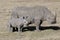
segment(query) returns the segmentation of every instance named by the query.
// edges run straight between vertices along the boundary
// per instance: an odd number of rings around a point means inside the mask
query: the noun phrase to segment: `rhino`
[[[12,18],[20,18],[22,16],[26,17],[25,20],[29,22],[27,23],[34,23],[36,26],[36,30],[40,31],[39,30],[39,27],[41,27],[41,23],[42,25],[43,21],[47,21],[52,24],[55,24],[56,22],[56,15],[55,15],[45,6],[37,6],[31,7],[23,6],[19,6],[21,7],[17,7],[13,8],[11,14],[12,12],[11,17]]]
[[[25,20],[24,17],[19,17],[21,18],[13,18],[9,19],[8,24],[8,28],[9,32],[12,32],[13,28],[18,28],[19,33],[21,31],[22,31],[23,26],[26,27],[28,23],[29,22]]]

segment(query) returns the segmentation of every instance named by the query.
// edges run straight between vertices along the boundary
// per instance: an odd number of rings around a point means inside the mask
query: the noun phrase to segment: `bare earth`
[[[28,31],[20,33],[16,32],[12,33],[9,33],[7,29],[7,24],[9,17],[10,19],[11,13],[12,12],[10,12],[12,8],[16,7],[17,6],[38,6],[36,5],[44,6],[48,7],[50,11],[51,10],[54,14],[55,11],[57,15],[57,23],[55,24],[49,24],[46,22],[43,23],[42,26],[52,26],[50,25],[54,26],[58,26],[59,28],[60,24],[60,0],[0,0],[0,40],[60,40],[60,30],[54,30],[50,29],[39,31],[41,32],[33,31]]]

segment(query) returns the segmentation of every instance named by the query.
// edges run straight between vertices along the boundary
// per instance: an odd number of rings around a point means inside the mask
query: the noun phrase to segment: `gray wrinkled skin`
[[[23,26],[26,27],[28,22],[24,19],[22,18],[24,17],[19,17],[21,18],[11,18],[8,23],[8,25],[9,29],[8,29],[11,33],[13,29],[13,27],[17,27],[18,29],[18,31],[22,31],[22,28]]]
[[[27,7],[21,6],[23,7],[17,7],[12,10],[11,18],[18,18],[22,16],[26,17],[28,17],[24,19],[27,20],[29,22],[30,22],[35,23],[37,31],[38,29],[39,31],[39,26],[41,25],[43,21],[49,21],[47,22],[54,24],[52,23],[56,23],[56,16],[52,14],[50,10],[44,6],[39,6],[31,7]],[[33,22],[33,21],[34,21],[35,22]]]

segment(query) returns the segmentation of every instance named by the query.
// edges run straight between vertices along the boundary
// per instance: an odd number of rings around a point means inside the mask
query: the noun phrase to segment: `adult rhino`
[[[15,7],[12,11],[11,18],[18,18],[22,16],[26,17],[25,20],[27,20],[29,22],[35,23],[36,27],[36,30],[39,30],[39,26],[41,25],[43,21],[47,21],[52,24],[56,23],[56,15],[53,14],[49,9],[44,6],[40,6],[30,7],[23,6],[21,7]]]

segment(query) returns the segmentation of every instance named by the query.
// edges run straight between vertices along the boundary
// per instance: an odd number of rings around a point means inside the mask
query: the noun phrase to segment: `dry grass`
[[[12,33],[0,33],[0,40],[60,40],[60,30],[55,31],[57,30],[45,30],[40,32],[32,31],[33,32],[29,31],[21,33],[16,33],[18,32]]]

